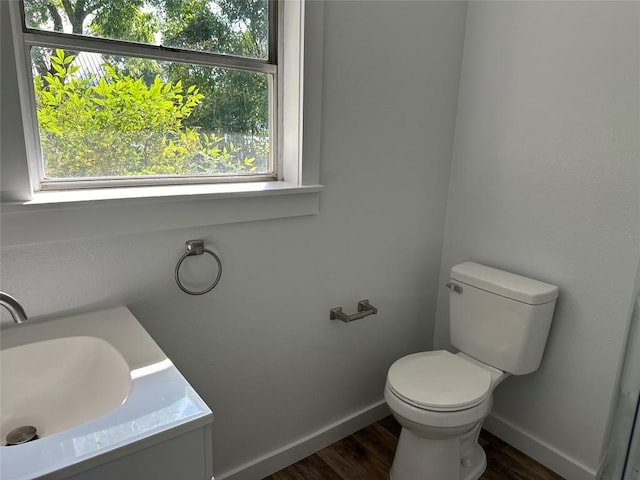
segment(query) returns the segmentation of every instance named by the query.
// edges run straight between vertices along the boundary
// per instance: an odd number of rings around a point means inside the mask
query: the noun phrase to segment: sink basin
[[[102,338],[85,336],[73,336],[46,340],[10,348],[0,351],[1,376],[2,380],[0,395],[0,441],[4,445],[4,440],[9,432],[18,427],[28,425],[36,427],[40,438],[68,429],[104,415],[121,405],[127,396],[131,385],[131,377],[128,364],[119,352]]]
[[[131,459],[136,453],[209,425],[213,419],[211,411],[128,309],[121,306],[70,316],[32,321],[2,329],[0,343],[0,478],[10,480],[61,479],[93,471],[119,459]],[[29,425],[36,427],[38,439],[19,445],[6,446],[5,435],[15,428]],[[122,478],[112,475],[101,478]]]

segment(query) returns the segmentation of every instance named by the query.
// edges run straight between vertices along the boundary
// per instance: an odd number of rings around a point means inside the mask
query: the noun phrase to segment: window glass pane
[[[270,75],[224,68],[165,62],[132,57],[116,57],[87,52],[73,52],[34,46],[31,51],[38,124],[45,176],[50,179],[180,175],[247,175],[272,173],[269,134],[269,107]]]
[[[49,0],[24,0],[25,22],[28,28],[144,43],[263,59],[268,59],[268,0]]]

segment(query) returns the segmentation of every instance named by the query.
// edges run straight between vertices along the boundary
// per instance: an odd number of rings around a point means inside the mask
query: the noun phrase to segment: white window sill
[[[3,203],[1,213],[1,245],[7,246],[115,235],[121,235],[154,231],[308,215],[317,213],[319,209],[319,194],[324,188],[320,185],[297,185],[284,182],[252,182],[239,184],[137,187],[84,190],[39,192],[30,201],[22,203]]]
[[[172,201],[176,200],[233,198],[306,193],[314,193],[322,190],[322,185],[298,185],[280,181],[273,181],[269,182],[256,182],[182,185],[125,187],[121,188],[82,189],[58,191],[43,191],[35,193],[32,200],[26,202],[22,205],[46,205],[66,203],[80,203],[116,200],[130,200],[151,199],[155,201]]]

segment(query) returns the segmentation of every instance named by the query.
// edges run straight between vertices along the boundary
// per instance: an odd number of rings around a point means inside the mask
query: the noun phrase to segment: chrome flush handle
[[[445,286],[455,293],[462,294],[463,290],[463,287],[454,283],[450,282],[445,285]]]

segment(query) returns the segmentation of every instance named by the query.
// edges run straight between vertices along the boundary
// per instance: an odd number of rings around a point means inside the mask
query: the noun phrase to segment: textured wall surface
[[[321,182],[326,186],[317,216],[1,248],[1,288],[17,296],[31,315],[86,310],[118,304],[127,305],[214,411],[214,472],[219,475],[382,400],[386,369],[398,356],[431,346],[435,313],[445,209],[466,10],[464,3],[408,2],[327,2],[325,23],[323,117]],[[219,286],[209,295],[191,298],[177,289],[172,272],[186,240],[200,237],[221,256],[225,270]],[[341,305],[350,313],[364,297],[379,309],[379,314],[349,325],[329,321],[329,308]],[[204,258],[189,262],[188,276],[206,275],[200,267],[212,268]],[[5,94],[3,78],[3,118],[19,118],[19,112],[5,112]],[[2,154],[21,154],[16,141]],[[3,50],[3,63],[11,61]]]
[[[615,386],[628,321],[640,248],[640,163],[638,155],[639,107],[639,3],[633,2],[471,2],[469,6],[447,212],[441,281],[445,281],[452,264],[471,259],[558,285],[561,293],[541,369],[530,376],[508,378],[496,391],[494,413],[529,436],[584,466],[587,471],[595,472],[603,446],[609,413],[615,398]],[[437,324],[436,347],[448,345],[447,290],[440,288]]]

